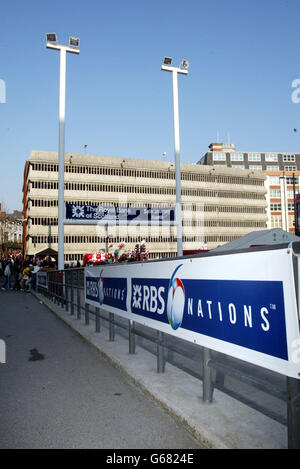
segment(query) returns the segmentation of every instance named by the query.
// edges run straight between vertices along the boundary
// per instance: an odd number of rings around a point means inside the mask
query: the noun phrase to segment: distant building
[[[239,169],[244,169],[248,171],[263,171],[266,176],[267,199],[268,205],[267,211],[268,217],[268,228],[281,228],[286,231],[295,232],[294,221],[294,197],[299,191],[300,163],[300,154],[287,152],[288,153],[276,152],[254,152],[236,151],[234,144],[213,143],[209,145],[209,151],[199,160],[198,164],[213,166],[218,169],[223,167]]]
[[[16,210],[11,214],[6,213],[1,207],[0,203],[0,252],[4,253],[8,244],[20,245],[21,248],[23,241],[23,227],[22,216],[23,218],[22,212]]]
[[[265,175],[258,171],[245,171],[223,167],[204,166],[197,164],[181,164],[182,201],[183,219],[183,249],[187,251],[196,250],[206,246],[210,249],[253,231],[267,228]],[[65,153],[65,201],[76,204],[91,205],[95,204],[120,206],[175,207],[175,170],[173,162],[82,154]],[[56,152],[44,151],[32,151],[25,165],[23,195],[25,225],[25,254],[34,255],[48,248],[57,250],[58,156]],[[171,257],[177,254],[176,226],[136,227],[113,226],[108,228],[108,232],[111,236],[109,240],[115,250],[120,242],[125,242],[125,249],[132,250],[137,242],[144,240],[151,258],[162,257]],[[72,260],[82,260],[85,253],[94,252],[106,247],[107,233],[104,226],[80,225],[66,225],[64,230],[65,236],[65,262]]]

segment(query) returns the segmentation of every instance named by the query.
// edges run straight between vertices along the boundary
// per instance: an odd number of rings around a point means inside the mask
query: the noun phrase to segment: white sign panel
[[[300,346],[299,321],[296,297],[293,264],[295,257],[292,249],[281,249],[277,250],[256,251],[232,254],[129,264],[119,264],[85,268],[85,302],[118,314],[124,317],[160,330],[186,340],[280,373],[291,377],[300,378]]]

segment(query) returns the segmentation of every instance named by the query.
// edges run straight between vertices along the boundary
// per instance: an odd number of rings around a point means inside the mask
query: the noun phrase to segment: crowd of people
[[[12,253],[14,254],[9,254],[0,258],[0,286],[2,291],[13,290],[29,292],[33,285],[35,278],[33,274],[44,268],[56,268],[56,260],[49,257],[44,259],[35,258],[31,259],[23,258],[20,253]]]
[[[0,287],[2,291],[10,290],[25,291],[30,291],[35,282],[35,274],[41,269],[57,269],[57,260],[49,256],[42,258],[37,257],[23,258],[21,252],[13,251],[1,256],[0,259]],[[83,259],[83,266],[90,265],[101,265],[99,264],[145,261],[149,259],[145,241],[136,244],[135,249],[131,251],[122,252],[126,243],[120,243],[113,255],[104,251],[92,254],[86,254]],[[82,266],[79,261],[70,260],[69,264],[65,264],[64,268],[77,268]]]
[[[144,239],[142,242],[136,244],[134,250],[122,251],[125,247],[125,243],[120,243],[117,249],[115,249],[114,254],[108,252],[102,251],[95,253],[85,254],[83,258],[83,266],[89,265],[93,265],[95,266],[103,264],[120,263],[125,263],[141,261],[145,261],[149,259],[149,257]]]

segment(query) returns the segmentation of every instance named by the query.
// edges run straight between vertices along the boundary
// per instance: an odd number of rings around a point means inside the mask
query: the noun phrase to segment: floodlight
[[[57,38],[56,33],[48,33],[46,34],[47,42],[57,42]]]
[[[172,58],[170,57],[164,57],[163,62],[164,65],[171,65],[172,63]]]
[[[79,47],[80,41],[80,39],[75,37],[70,37],[69,40],[69,46],[75,47]]]
[[[183,59],[180,65],[180,67],[184,69],[188,69],[189,65],[189,61],[188,61],[184,59],[184,61]]]

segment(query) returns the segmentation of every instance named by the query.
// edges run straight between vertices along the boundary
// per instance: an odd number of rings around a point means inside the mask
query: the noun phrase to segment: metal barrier
[[[136,338],[144,339],[153,344],[154,350],[150,350],[156,355],[157,373],[165,373],[166,361],[172,362],[171,356],[174,351],[187,359],[191,358],[190,354],[183,350],[175,344],[166,342],[166,334],[160,331],[154,331],[146,326],[142,327],[133,321],[122,318],[113,313],[89,305],[84,302],[84,268],[72,268],[61,271],[47,271],[47,287],[36,284],[36,290],[61,307],[72,316],[76,316],[79,321],[83,316],[85,324],[89,326],[91,317],[95,324],[95,332],[100,332],[107,323],[109,341],[114,341],[117,333],[123,336],[127,335],[128,339],[129,354],[136,354]],[[225,374],[257,389],[286,402],[287,406],[287,419],[266,412],[268,416],[287,426],[288,436],[288,445],[289,449],[300,448],[300,416],[299,393],[299,380],[288,377],[285,391],[265,380],[249,374],[241,371],[217,358],[220,354],[213,358],[210,349],[196,345],[201,351],[201,366],[198,372],[192,371],[186,367],[182,368],[188,373],[202,380],[203,388],[202,398],[204,403],[212,403],[214,387],[226,392],[223,384]],[[264,413],[262,409],[257,404],[256,409]]]

